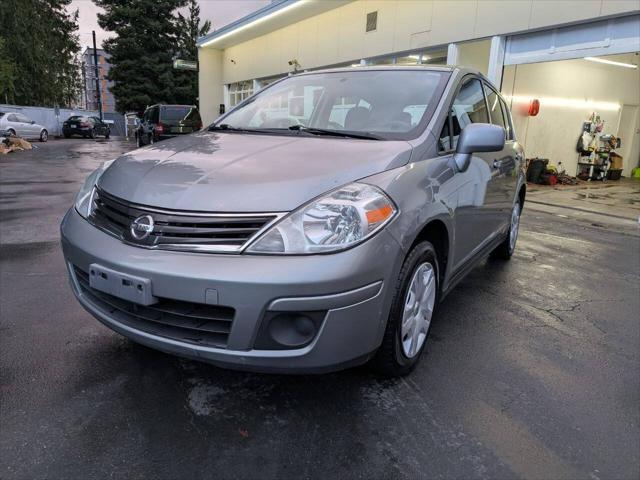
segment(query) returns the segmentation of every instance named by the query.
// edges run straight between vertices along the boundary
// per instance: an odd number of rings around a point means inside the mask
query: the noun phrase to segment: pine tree
[[[153,103],[177,103],[176,86],[176,76],[172,64],[179,38],[176,18],[172,13],[178,8],[185,6],[187,0],[93,0],[97,5],[106,11],[98,16],[98,23],[105,30],[113,32],[117,35],[103,42],[103,49],[111,55],[109,79],[114,81],[114,85],[111,89],[116,101],[116,109],[120,112],[135,111],[140,112]]]
[[[68,13],[67,8],[72,0],[0,0],[0,37],[3,41],[4,47],[0,60],[0,72],[12,71],[13,85],[4,91],[8,100],[15,104],[42,106],[67,106],[73,103],[77,97],[81,88],[80,73],[75,58],[80,49],[77,31],[78,12]]]
[[[14,62],[9,56],[5,46],[5,40],[0,37],[0,102],[8,103],[13,100],[15,93],[15,71],[16,67]]]
[[[185,17],[182,13],[178,13],[176,24],[178,32],[178,49],[176,53],[177,57],[184,60],[188,60],[197,61],[198,55],[196,43],[198,38],[208,34],[211,28],[211,23],[208,19],[200,26],[200,8],[196,0],[188,0],[188,15]],[[194,71],[178,71],[176,74],[176,95],[178,103],[189,104],[197,104],[198,94],[198,74]]]

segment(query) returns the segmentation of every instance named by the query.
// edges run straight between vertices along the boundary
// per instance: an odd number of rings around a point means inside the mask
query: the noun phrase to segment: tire
[[[68,133],[64,133],[63,136],[64,134],[64,138],[68,139],[69,138],[72,136]]]
[[[105,139],[109,139],[110,137],[110,130],[107,130],[105,137]]]
[[[522,206],[520,200],[518,200],[512,209],[509,231],[504,241],[491,253],[491,257],[504,260],[509,260],[515,251],[519,228],[520,218],[522,210]]]
[[[140,148],[144,146],[142,139],[140,135],[136,135],[136,144],[138,148]]]
[[[11,129],[8,129],[7,132],[9,136],[16,136],[16,134],[15,130]]]
[[[89,138],[94,139],[95,139],[95,130],[93,129],[91,129],[89,133]]]
[[[46,129],[43,129],[40,134],[39,141],[42,142],[47,142],[48,140],[48,133]]]
[[[395,292],[382,343],[371,362],[372,366],[377,372],[387,376],[396,377],[406,375],[412,371],[418,363],[423,353],[427,342],[431,324],[436,312],[439,296],[439,268],[436,251],[431,243],[425,241],[414,246],[407,256],[401,269],[395,288]],[[425,286],[422,290],[418,288],[414,289],[414,283],[421,277]],[[418,301],[414,292],[421,291],[421,296],[425,301]],[[419,311],[414,314],[408,313],[415,310],[411,305],[420,307]],[[412,342],[412,338],[416,338],[415,349]],[[403,332],[403,323],[406,323],[405,332]],[[416,328],[408,328],[410,323]],[[407,329],[414,334],[406,333]]]
[[[154,142],[154,138],[153,134],[149,134],[148,137],[148,145],[152,145],[156,142]]]

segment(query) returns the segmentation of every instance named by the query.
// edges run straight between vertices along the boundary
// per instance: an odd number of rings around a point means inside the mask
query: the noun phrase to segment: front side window
[[[463,128],[472,123],[487,123],[489,122],[482,84],[476,77],[465,81],[456,96],[452,105],[451,115],[452,123],[452,149],[456,149],[458,139]]]
[[[450,73],[437,71],[380,70],[349,71],[297,75],[285,79],[260,91],[247,103],[233,110],[217,123],[236,128],[275,130],[286,134],[290,127],[303,127],[377,135],[384,139],[403,139],[414,138],[419,131],[425,127],[439,100]]]

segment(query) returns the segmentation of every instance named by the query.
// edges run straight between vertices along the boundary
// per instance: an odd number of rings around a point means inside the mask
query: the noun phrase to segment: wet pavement
[[[37,150],[0,157],[0,479],[101,478],[547,478],[632,479],[640,477],[640,245],[637,236],[525,207],[518,249],[511,262],[486,261],[477,267],[442,303],[422,362],[411,376],[396,380],[379,379],[365,367],[323,376],[278,376],[233,372],[163,354],[132,343],[107,329],[83,311],[71,295],[58,242],[58,226],[83,178],[98,164],[131,147],[117,140],[102,142],[75,139],[50,142]]]
[[[640,236],[640,179],[624,178],[616,181],[611,180],[604,182],[581,182],[577,185],[558,185],[553,187],[544,185],[529,185],[528,199],[530,208],[574,219],[591,225],[619,231],[634,235]]]

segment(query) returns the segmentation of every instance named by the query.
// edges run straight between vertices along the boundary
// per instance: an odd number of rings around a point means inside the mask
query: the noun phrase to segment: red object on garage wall
[[[538,99],[532,99],[530,102],[528,112],[529,116],[537,116],[539,112],[540,108],[540,103]]]

